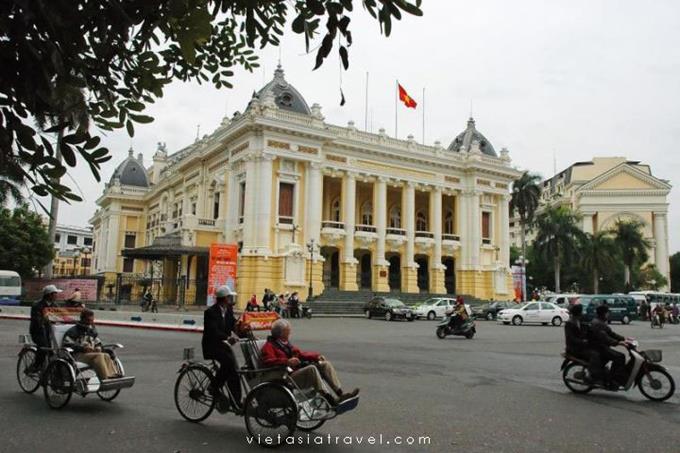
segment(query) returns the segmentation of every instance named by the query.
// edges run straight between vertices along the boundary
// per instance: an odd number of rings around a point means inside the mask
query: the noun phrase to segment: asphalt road
[[[489,322],[478,322],[478,335],[471,341],[458,336],[439,341],[434,334],[435,322],[389,322],[376,320],[329,319],[293,320],[293,342],[304,349],[318,350],[335,363],[346,388],[361,387],[360,407],[327,423],[315,434],[340,436],[341,445],[299,445],[282,447],[279,451],[435,451],[590,452],[613,451],[680,452],[680,390],[668,403],[647,402],[637,390],[619,394],[596,392],[586,396],[572,395],[562,384],[559,370],[563,340],[562,328],[535,326],[504,326]],[[26,331],[28,322],[0,320],[0,452],[76,451],[81,452],[234,452],[258,450],[247,443],[243,418],[215,413],[200,425],[184,421],[173,406],[172,391],[183,347],[195,345],[200,353],[200,335],[116,328],[100,328],[102,338],[126,344],[120,355],[128,373],[137,377],[136,385],[110,404],[91,396],[83,399],[76,395],[66,408],[55,412],[46,406],[41,391],[29,396],[21,392],[15,378],[17,335]],[[640,339],[642,349],[663,348],[664,361],[680,385],[680,326],[668,326],[662,330],[651,330],[645,322],[613,327],[622,334]],[[405,443],[408,437],[430,436],[430,445],[394,445],[396,435]],[[367,445],[367,436],[382,434],[383,445]],[[362,445],[347,445],[346,436],[364,436]]]

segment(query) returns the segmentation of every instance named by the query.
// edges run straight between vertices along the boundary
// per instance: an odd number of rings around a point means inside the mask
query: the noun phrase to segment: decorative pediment
[[[669,184],[626,163],[622,163],[617,166],[600,175],[579,188],[578,192],[598,190],[608,191],[617,190],[669,190],[672,188]]]

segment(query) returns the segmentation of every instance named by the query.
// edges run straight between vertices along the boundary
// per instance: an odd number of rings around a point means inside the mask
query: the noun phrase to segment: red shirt
[[[269,367],[287,365],[289,358],[296,357],[302,361],[315,362],[319,360],[320,353],[308,351],[303,351],[289,343],[278,340],[269,339],[262,348],[261,355],[261,362],[264,367]]]

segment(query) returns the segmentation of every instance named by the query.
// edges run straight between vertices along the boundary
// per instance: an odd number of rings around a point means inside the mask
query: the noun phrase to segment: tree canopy
[[[48,234],[47,228],[39,215],[23,205],[13,210],[0,207],[0,269],[7,270],[13,270],[19,273],[24,279],[35,276],[37,272],[53,259],[54,250],[52,241]]]
[[[42,196],[52,194],[63,200],[81,200],[68,187],[58,182],[70,167],[75,167],[80,159],[85,161],[96,179],[100,180],[100,165],[110,159],[109,151],[101,145],[100,132],[124,128],[133,137],[136,124],[150,123],[153,118],[143,113],[146,106],[162,96],[165,87],[175,80],[211,83],[217,88],[228,87],[237,66],[251,71],[258,66],[255,49],[278,44],[289,18],[293,32],[303,36],[308,50],[314,37],[323,36],[316,52],[316,70],[335,46],[345,69],[349,66],[348,49],[352,45],[351,15],[357,3],[376,20],[383,34],[390,36],[393,20],[400,20],[403,14],[421,15],[421,1],[393,0],[119,0],[107,1],[85,0],[9,0],[0,2],[0,165],[0,180],[29,187],[35,193]],[[63,135],[58,147],[66,165],[62,164],[53,142],[55,134]],[[10,184],[5,182],[0,187],[8,190]]]

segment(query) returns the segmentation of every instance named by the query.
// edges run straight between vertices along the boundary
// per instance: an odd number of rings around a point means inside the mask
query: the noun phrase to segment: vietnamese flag
[[[412,98],[411,98],[403,87],[398,83],[399,98],[400,102],[401,100],[407,108],[411,108],[415,109],[417,105],[416,101]]]

